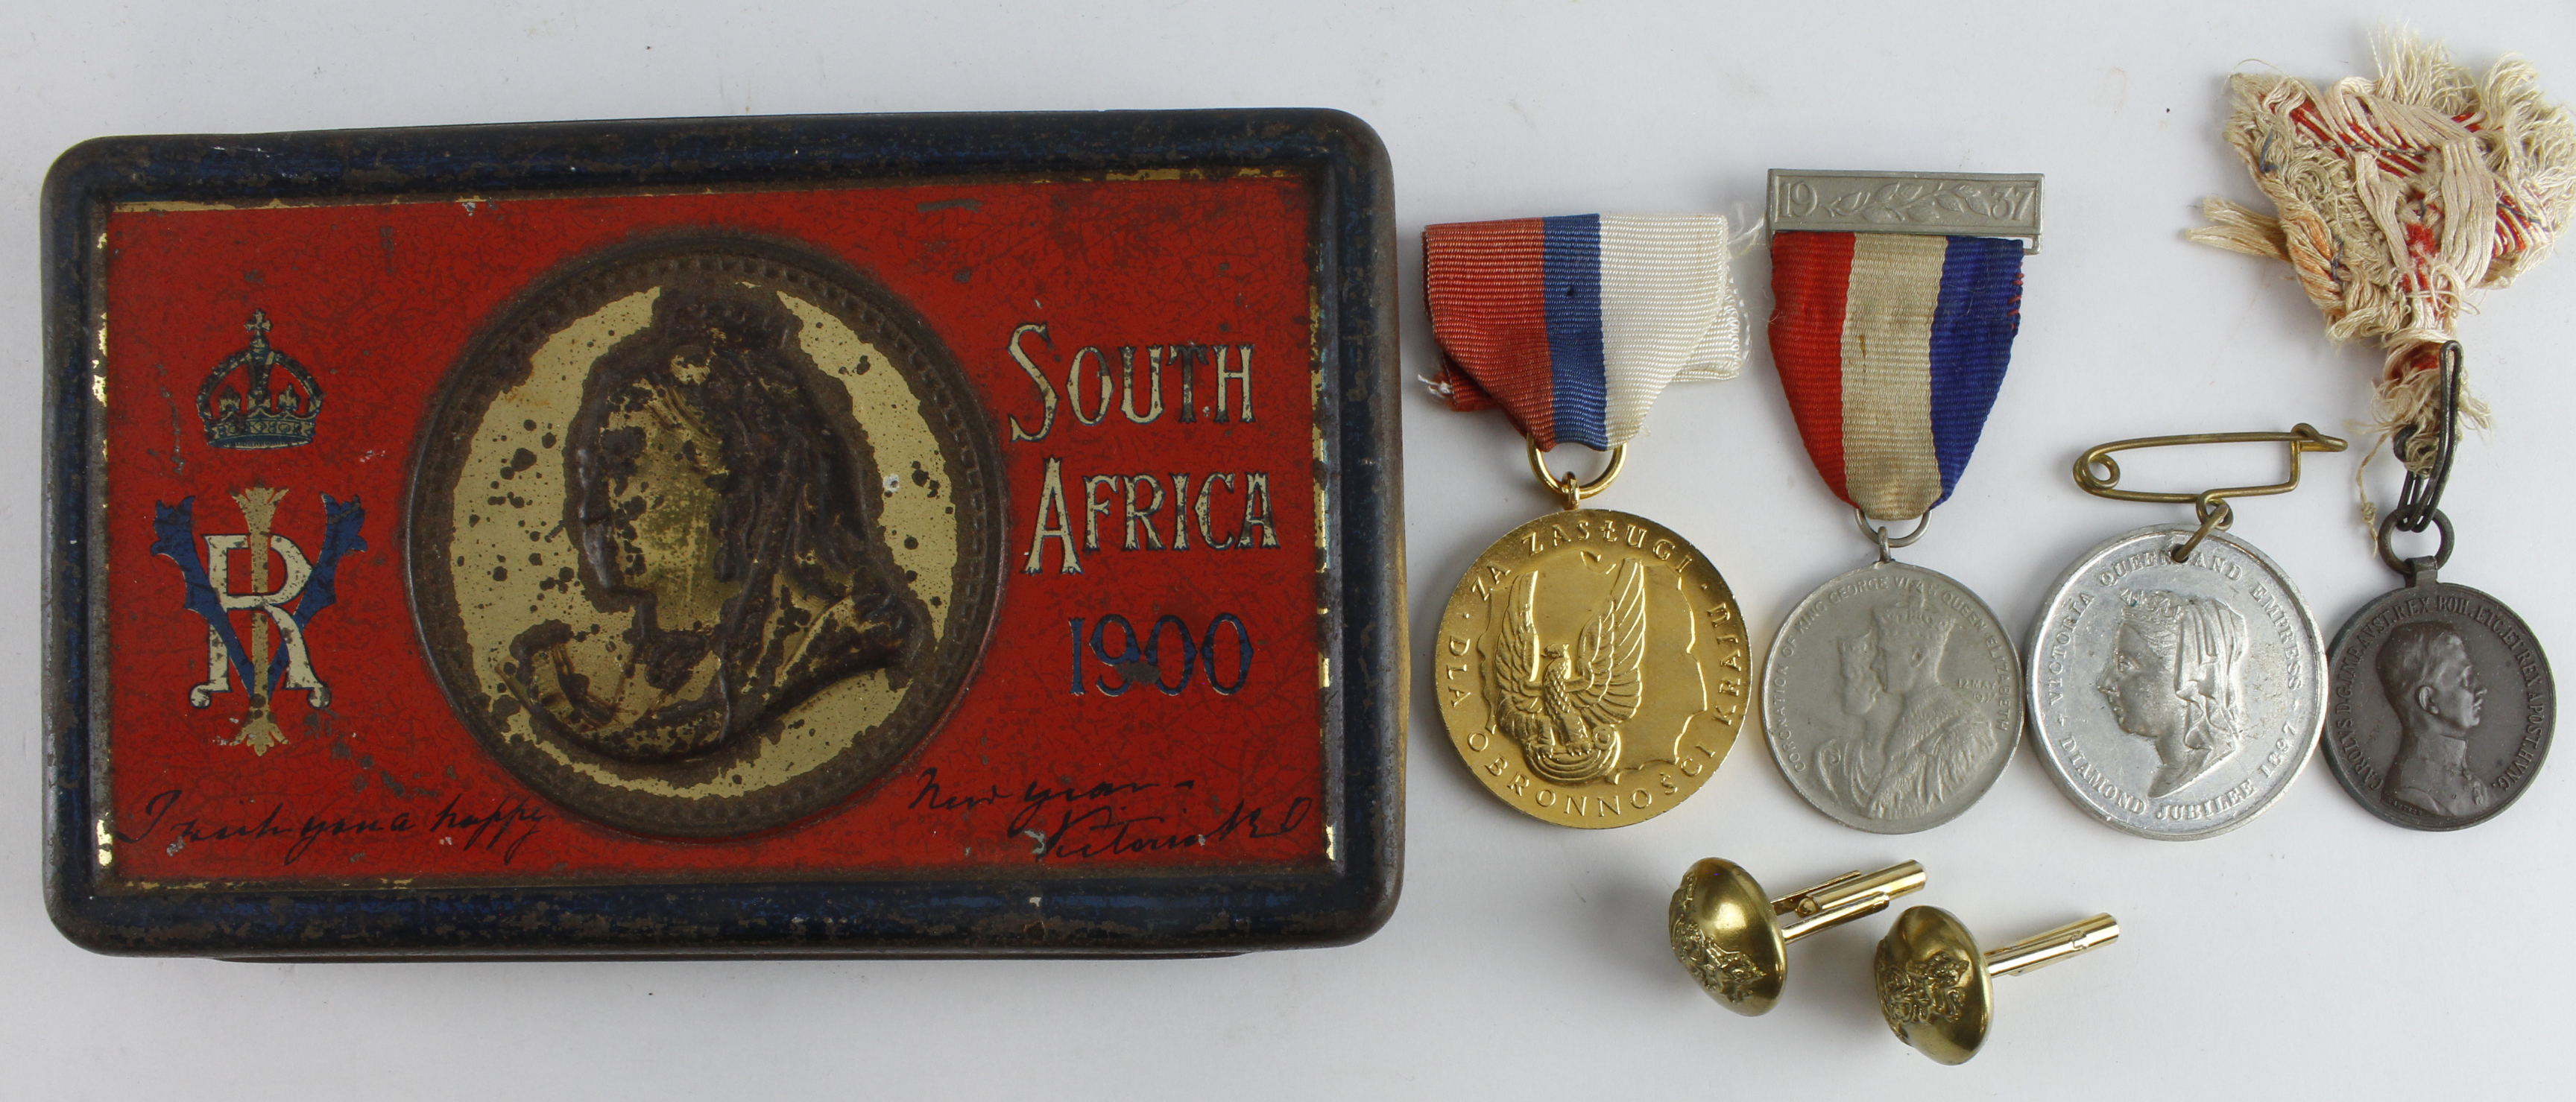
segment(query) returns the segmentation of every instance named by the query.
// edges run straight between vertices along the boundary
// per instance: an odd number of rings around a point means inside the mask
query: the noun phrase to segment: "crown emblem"
[[[273,324],[263,310],[255,310],[245,328],[252,334],[249,346],[224,360],[202,384],[197,402],[209,445],[233,449],[267,449],[306,445],[313,440],[323,397],[322,390],[305,367],[270,344],[267,335]]]
[[[1953,626],[1952,622],[1933,607],[1927,595],[1917,589],[1897,605],[1875,608],[1872,613],[1879,632],[1884,637],[1936,648],[1944,643]]]

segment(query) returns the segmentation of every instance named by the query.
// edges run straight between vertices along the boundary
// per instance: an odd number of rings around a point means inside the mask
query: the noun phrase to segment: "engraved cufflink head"
[[[1991,978],[2034,969],[2106,944],[2120,936],[2113,916],[2099,914],[1981,954],[1969,932],[1952,914],[1934,907],[1916,906],[1903,913],[1877,948],[1874,967],[1876,987],[1883,1015],[1898,1038],[1939,1063],[1956,1065],[1973,1057],[1984,1042],[1992,1021]]]
[[[1677,958],[1710,996],[1732,1011],[1749,1016],[1765,1013],[1776,1003],[1785,981],[1787,944],[1809,934],[1882,911],[1897,896],[1921,889],[1927,881],[1922,867],[1912,860],[1871,873],[1852,872],[1802,892],[1773,901],[1750,875],[1732,862],[1710,857],[1691,866],[1672,898],[1668,913],[1669,940]]]

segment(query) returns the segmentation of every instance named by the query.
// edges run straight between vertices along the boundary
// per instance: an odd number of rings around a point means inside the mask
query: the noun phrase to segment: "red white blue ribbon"
[[[1898,520],[1922,515],[1950,495],[1976,444],[2005,372],[2019,323],[2023,245],[2013,239],[1876,233],[1775,232],[1771,248],[1776,306],[1769,328],[1770,345],[1797,424],[1813,463],[1836,494],[1871,517]]]
[[[1744,328],[1729,272],[1728,227],[1723,217],[1700,215],[1650,216],[1578,215],[1428,226],[1424,232],[1427,303],[1445,365],[1433,388],[1459,410],[1499,406],[1541,451],[1567,440],[1603,451],[1628,441],[1669,381],[1731,378],[1741,370]]]

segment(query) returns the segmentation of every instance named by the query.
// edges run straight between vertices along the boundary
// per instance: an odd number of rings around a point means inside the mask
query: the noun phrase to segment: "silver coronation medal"
[[[2012,644],[1990,609],[1970,591],[1943,574],[1886,559],[1834,578],[1805,598],[1787,617],[1764,664],[1764,724],[1775,757],[1798,794],[1846,826],[1878,833],[1908,833],[1937,826],[1965,812],[1996,781],[2012,755],[2023,724],[2020,667]]]
[[[1825,477],[1846,487],[1863,532],[1877,544],[1877,561],[1832,579],[1804,598],[1787,616],[1765,661],[1761,695],[1765,730],[1776,761],[1796,792],[1825,815],[1856,829],[1893,835],[1930,829],[1961,815],[1984,795],[2008,765],[2025,722],[2019,654],[1990,608],[1966,587],[1940,573],[1891,560],[1890,549],[1914,543],[1924,528],[1894,538],[1871,519],[1871,509],[1890,517],[1925,516],[1949,493],[1932,453],[1933,430],[1927,419],[1912,438],[1889,428],[1876,437],[1880,449],[1923,448],[1909,461],[1851,465]],[[1856,271],[1864,254],[1896,267],[1924,245],[1899,243],[1897,235],[2023,239],[2023,252],[2039,248],[2040,175],[1772,171],[1768,220],[1774,232],[1823,231],[1853,234]],[[1905,389],[1909,370],[1920,372],[1928,349],[1899,339],[1843,346],[1841,403],[1858,402],[1887,416],[1927,417],[1922,393]],[[1900,280],[1851,289],[1851,316],[1896,317],[1932,306],[1903,300]],[[2017,327],[2016,305],[1972,302],[1959,311],[2007,349]],[[1991,400],[2004,368],[1999,359],[1982,395],[1969,387],[1949,396],[1959,408]],[[1964,438],[1973,446],[1988,410],[1979,405]],[[1802,400],[1785,369],[1781,377],[1794,405]],[[1839,301],[1830,308],[1838,325],[1848,307]]]

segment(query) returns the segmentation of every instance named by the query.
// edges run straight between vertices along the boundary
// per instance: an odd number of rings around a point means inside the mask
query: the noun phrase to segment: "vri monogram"
[[[313,618],[336,601],[336,572],[342,555],[367,548],[360,531],[365,511],[357,501],[338,502],[323,493],[324,533],[318,556],[310,558],[291,540],[272,531],[276,508],[287,490],[254,486],[232,496],[244,515],[245,532],[202,536],[204,556],[199,558],[191,497],[174,506],[156,504],[154,553],[173,559],[186,582],[185,607],[201,616],[207,625],[208,677],[187,691],[192,707],[209,707],[213,694],[231,691],[235,671],[240,671],[248,706],[239,737],[225,745],[248,745],[257,755],[287,740],[270,715],[269,700],[279,689],[304,690],[312,707],[328,707],[330,692],[314,671],[305,633]],[[249,552],[247,590],[234,593],[230,557],[233,551]],[[247,646],[231,615],[235,612],[249,612]],[[283,571],[272,572],[272,553]]]

